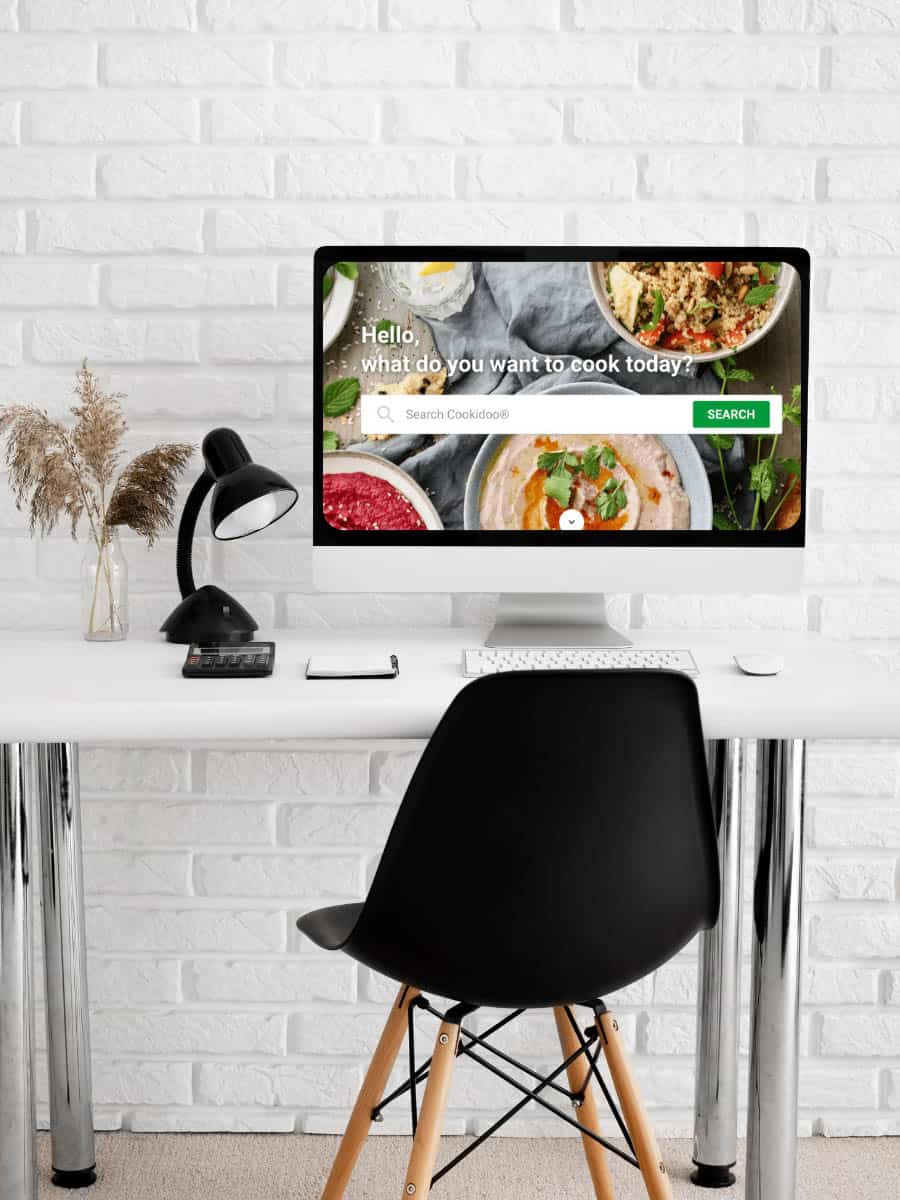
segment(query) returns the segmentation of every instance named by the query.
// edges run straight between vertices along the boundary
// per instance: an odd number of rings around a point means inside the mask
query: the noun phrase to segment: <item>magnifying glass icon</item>
[[[377,416],[379,420],[384,420],[393,423],[390,406],[383,404],[377,407]]]

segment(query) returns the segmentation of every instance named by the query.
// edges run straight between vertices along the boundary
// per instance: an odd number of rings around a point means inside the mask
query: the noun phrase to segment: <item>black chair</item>
[[[549,672],[490,675],[465,686],[443,716],[408,786],[366,901],[320,909],[299,919],[298,928],[323,948],[341,951],[401,984],[324,1190],[323,1200],[342,1198],[371,1121],[396,1097],[409,1092],[415,1134],[403,1195],[425,1200],[432,1184],[460,1158],[433,1174],[454,1061],[465,1054],[524,1093],[517,1105],[463,1152],[464,1156],[532,1099],[579,1128],[597,1198],[612,1200],[607,1150],[640,1167],[650,1200],[671,1200],[669,1180],[627,1062],[617,1024],[601,997],[651,972],[718,918],[719,880],[713,815],[696,690],[687,676],[663,671]],[[490,1035],[529,1008],[553,1008],[564,1059],[551,1076],[542,1076],[490,1044]],[[413,1016],[419,1009],[440,1019],[433,1057],[419,1068],[414,1061]],[[603,1091],[625,1140],[627,1151],[602,1137],[592,1081]],[[388,1096],[383,1095],[405,1034],[410,1037],[410,1079]],[[471,1031],[462,1022],[481,1005],[513,1010],[482,1035]],[[587,1030],[579,1027],[572,1005],[586,1005],[594,1016]],[[546,1093],[560,1094],[576,1108],[577,1118],[551,1104]],[[618,1110],[597,1065],[605,1059],[622,1111]],[[443,1012],[423,997],[425,991],[453,999]],[[420,1115],[415,1086],[427,1078]],[[525,1073],[526,1083],[508,1073],[511,1067]]]

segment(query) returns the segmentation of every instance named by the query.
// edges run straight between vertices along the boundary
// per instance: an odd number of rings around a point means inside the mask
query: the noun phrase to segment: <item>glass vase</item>
[[[126,638],[128,631],[128,567],[122,551],[117,528],[104,527],[100,536],[100,543],[91,540],[82,562],[81,581],[83,636],[88,641],[120,641]]]

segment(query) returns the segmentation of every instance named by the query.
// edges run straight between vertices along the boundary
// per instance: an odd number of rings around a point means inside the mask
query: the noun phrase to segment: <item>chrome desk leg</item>
[[[30,879],[29,809],[34,796],[33,757],[30,747],[20,744],[0,744],[0,1200],[34,1200],[37,1194],[34,1143],[35,1117],[32,1064],[33,1030],[32,985],[32,936],[30,902]]]
[[[746,1178],[746,1200],[795,1200],[802,893],[805,745],[802,740],[757,742],[756,862],[753,899],[753,915],[751,1047]]]
[[[718,1188],[733,1184],[737,1149],[738,1034],[741,957],[741,866],[742,788],[746,762],[744,745],[738,740],[709,742],[710,783],[717,814],[717,831],[721,881],[721,905],[718,925],[702,934],[699,967],[699,1007],[695,1109],[694,1163],[693,1182],[700,1187]]]
[[[88,997],[87,992],[77,745],[65,743],[51,743],[38,745],[41,806],[44,947],[46,984],[46,1009],[53,1180],[58,1187],[81,1188],[96,1182],[92,1108]]]

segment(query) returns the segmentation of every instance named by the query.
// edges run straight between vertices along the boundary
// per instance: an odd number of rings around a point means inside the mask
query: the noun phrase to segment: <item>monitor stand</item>
[[[505,593],[500,595],[494,626],[486,638],[486,647],[613,648],[631,646],[632,642],[607,623],[605,598],[603,594],[559,594]]]

